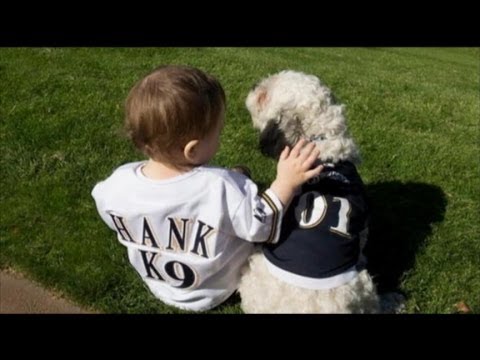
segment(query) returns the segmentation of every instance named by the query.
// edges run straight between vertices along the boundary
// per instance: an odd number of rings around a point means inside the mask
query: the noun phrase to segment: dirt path
[[[57,314],[61,313],[66,314],[79,314],[94,313],[78,306],[41,287],[37,284],[27,279],[20,274],[8,270],[6,271],[2,270],[0,273],[0,314]]]

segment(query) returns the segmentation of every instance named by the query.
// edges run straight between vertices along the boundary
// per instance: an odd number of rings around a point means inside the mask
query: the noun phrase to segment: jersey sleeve
[[[278,242],[283,214],[283,205],[275,194],[271,189],[267,189],[264,193],[258,194],[258,188],[252,181],[246,189],[246,195],[239,205],[232,219],[232,223],[235,235],[245,240],[252,242],[259,242],[274,243]]]
[[[93,189],[91,194],[95,201],[97,209],[98,212],[103,221],[107,224],[107,226],[113,230],[116,230],[115,226],[112,219],[107,212],[104,203],[105,205],[105,193],[103,189],[104,181],[97,183]]]

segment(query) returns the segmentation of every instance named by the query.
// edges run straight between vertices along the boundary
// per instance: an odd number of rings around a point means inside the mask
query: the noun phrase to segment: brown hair
[[[213,77],[194,67],[167,65],[158,67],[134,85],[127,98],[125,109],[125,126],[127,133],[137,148],[151,158],[175,162],[175,148],[183,149],[187,142],[193,139],[200,139],[207,135],[217,125],[221,113],[225,108],[225,93],[220,83]]]

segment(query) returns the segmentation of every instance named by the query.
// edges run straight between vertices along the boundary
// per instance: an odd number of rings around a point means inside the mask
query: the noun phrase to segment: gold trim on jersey
[[[272,243],[276,236],[278,219],[279,211],[277,207],[274,202],[266,192],[260,194],[260,196],[267,204],[272,209],[273,213],[272,226],[270,234],[266,242],[267,243]]]

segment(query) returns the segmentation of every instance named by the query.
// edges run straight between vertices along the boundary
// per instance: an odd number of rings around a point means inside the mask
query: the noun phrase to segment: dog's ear
[[[273,120],[268,121],[266,126],[260,135],[259,142],[259,147],[262,154],[277,160],[283,150],[288,144],[284,132],[280,128],[276,120],[272,119]]]
[[[263,87],[257,88],[255,101],[257,105],[257,108],[260,110],[264,108],[267,102],[267,89]]]

